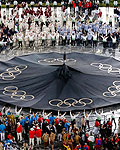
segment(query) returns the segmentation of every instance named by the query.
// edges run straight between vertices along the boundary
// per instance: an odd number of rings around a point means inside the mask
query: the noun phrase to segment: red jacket
[[[85,2],[85,7],[88,8],[89,8],[89,3],[87,2]]]
[[[102,11],[99,12],[99,17],[102,17]]]
[[[60,123],[60,119],[57,119],[56,117],[55,122],[56,125]]]
[[[17,133],[22,133],[22,126],[20,125],[19,127],[17,124],[17,130],[16,128]]]
[[[89,3],[89,7],[92,7],[92,3],[91,2],[87,2]]]
[[[0,116],[2,117],[2,112],[0,112]]]
[[[97,121],[95,121],[95,127],[99,127],[99,122]]]
[[[119,143],[119,138],[118,138],[115,140],[115,144],[118,145]]]
[[[50,120],[48,119],[46,119],[47,123],[50,124]]]
[[[37,129],[36,132],[36,137],[39,138],[42,136],[42,129]]]
[[[31,131],[30,129],[29,134],[29,138],[34,138],[35,134],[35,130]]]
[[[79,1],[79,7],[82,7],[82,3],[83,2]]]
[[[100,146],[99,144],[100,147],[102,145],[102,141],[101,138],[96,138],[95,143],[96,146],[98,142],[97,142],[99,139],[100,143],[99,141]]]
[[[41,117],[39,117],[38,120],[39,123],[43,123],[43,118]]]
[[[112,124],[110,120],[107,124],[111,129],[112,131]]]
[[[13,140],[14,139],[12,135],[8,135],[8,137],[7,138],[11,140]]]
[[[74,4],[73,2],[73,8],[77,7],[76,6],[75,2]]]
[[[84,144],[83,150],[89,150],[89,146],[87,145],[85,146]]]

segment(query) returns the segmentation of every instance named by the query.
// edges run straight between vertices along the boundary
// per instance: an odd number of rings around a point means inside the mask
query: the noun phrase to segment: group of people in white
[[[118,45],[119,41],[119,37],[117,37],[118,33],[119,33],[119,29],[114,26],[112,16],[109,17],[109,19],[108,23],[105,23],[102,16],[102,12],[99,8],[99,10],[95,9],[91,11],[90,15],[87,8],[82,15],[71,14],[68,6],[67,11],[63,12],[62,10],[56,10],[56,8],[50,8],[48,3],[47,8],[43,9],[41,7],[35,8],[29,8],[27,4],[22,8],[17,7],[17,3],[16,2],[15,7],[16,8],[10,9],[3,12],[5,13],[1,13],[1,17],[0,22],[4,24],[6,27],[8,26],[10,30],[11,28],[15,30],[15,34],[13,35],[7,36],[8,40],[6,41],[9,42],[11,46],[11,50],[13,47],[13,45],[17,45],[20,47],[26,46],[33,47],[34,45],[34,48],[39,46],[40,45],[44,46],[67,45],[77,46],[81,45],[85,46],[90,45],[97,48],[97,44],[99,41],[103,42],[103,47],[105,47],[109,45],[107,40],[108,36],[109,35],[110,35],[112,44],[110,45]],[[0,43],[2,44],[2,42],[6,42],[2,37]],[[3,34],[2,29],[1,27],[1,35]],[[46,10],[48,14],[51,13],[49,14],[51,15],[46,15]]]

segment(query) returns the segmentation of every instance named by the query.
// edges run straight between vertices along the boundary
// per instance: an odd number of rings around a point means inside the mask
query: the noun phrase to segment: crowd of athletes
[[[114,11],[115,15],[113,20],[113,16],[110,16],[107,24],[103,22],[102,12],[99,8],[99,1],[69,1],[68,3],[63,1],[61,3],[61,12],[56,13],[57,5],[56,1],[53,2],[54,7],[50,8],[50,2],[47,0],[45,4],[46,5],[45,10],[42,6],[42,2],[38,2],[37,8],[32,7],[36,4],[32,1],[30,7],[28,7],[28,3],[22,2],[20,6],[17,1],[13,2],[14,6],[15,7],[11,9],[11,13],[9,10],[9,2],[6,3],[6,10],[0,14],[0,49],[1,51],[9,45],[12,50],[14,46],[18,46],[22,48],[25,47],[38,47],[38,45],[43,46],[69,45],[74,46],[81,46],[86,47],[89,45],[95,49],[100,41],[104,48],[110,47],[115,48],[119,45],[119,26],[117,29],[115,26],[116,24],[120,25],[120,10],[115,5]],[[19,10],[22,5],[22,14]],[[70,14],[68,9],[70,8]],[[115,19],[115,24],[113,23]],[[1,11],[1,7],[0,8],[0,13]]]
[[[116,125],[116,117],[114,112],[110,112],[110,118],[103,118],[103,110],[97,112],[96,110],[89,112],[84,111],[79,113],[68,112],[63,113],[59,111],[55,116],[52,112],[48,113],[44,112],[46,111],[33,113],[31,109],[28,113],[23,112],[22,108],[15,107],[14,110],[10,108],[3,107],[0,113],[0,150],[28,150],[32,150],[32,149],[36,150],[40,148],[45,149],[49,148],[53,150],[56,149],[61,150],[65,149],[70,150],[118,150],[120,147],[120,118],[118,121],[118,125]],[[96,120],[91,127],[90,125],[90,117],[93,116],[97,119]],[[115,133],[112,129],[114,124]],[[75,120],[80,120],[79,123]],[[54,145],[58,145],[55,147],[54,149]]]

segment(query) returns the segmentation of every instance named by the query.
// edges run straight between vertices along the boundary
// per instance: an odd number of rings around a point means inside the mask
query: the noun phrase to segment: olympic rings
[[[76,60],[71,58],[69,59],[64,60],[63,58],[55,58],[57,59],[53,58],[46,58],[48,59],[38,60],[39,63],[43,62],[48,63],[58,63],[56,62],[63,63],[64,61],[69,62],[74,62],[75,64]]]
[[[108,91],[103,93],[103,96],[107,97],[111,97],[120,96],[120,81],[114,81],[112,86],[108,87]]]
[[[4,88],[3,94],[11,97],[12,99],[19,100],[27,101],[35,99],[34,98],[34,96],[32,95],[27,95],[27,93],[26,92],[22,90],[18,90],[18,87],[14,86],[8,86]]]
[[[85,107],[85,106],[90,104],[93,103],[93,100],[89,98],[82,98],[78,100],[74,98],[68,98],[64,100],[58,99],[53,99],[49,101],[49,105],[56,107],[56,106],[60,108],[64,108],[75,107],[80,108],[81,107]],[[88,102],[85,102],[86,101]]]
[[[89,64],[91,65],[99,69],[99,70],[106,71],[109,73],[115,74],[118,75],[116,74],[120,75],[120,68],[113,67],[112,65],[99,63],[93,63]]]
[[[18,66],[14,66],[16,67],[6,69],[6,71],[0,74],[0,77],[4,80],[14,80],[16,77],[17,76],[21,74],[22,72],[23,71],[28,68],[27,67],[26,65],[20,65]]]

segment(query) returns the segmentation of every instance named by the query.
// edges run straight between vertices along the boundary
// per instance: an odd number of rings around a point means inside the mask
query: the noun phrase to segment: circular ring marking
[[[26,92],[21,90],[20,90],[13,92],[13,94],[11,95],[16,96],[25,96],[26,94]]]
[[[60,108],[67,108],[71,107],[71,104],[67,102],[64,101],[59,103],[56,105]],[[67,106],[61,106],[65,104]]]
[[[89,98],[81,98],[79,101],[80,104],[81,102],[86,104],[90,104],[93,103],[93,100]],[[83,102],[86,100],[90,101],[86,103],[87,102]]]
[[[49,103],[51,106],[55,106],[56,108],[56,106],[60,108],[64,108],[75,107],[80,107],[78,108],[83,107],[92,103],[93,103],[93,100],[89,98],[82,98],[78,100],[77,100],[74,98],[68,98],[64,100],[58,99],[54,99],[49,101]],[[89,101],[90,102],[85,102],[85,100]],[[78,105],[80,104],[83,106]],[[66,106],[61,106],[64,105]]]
[[[47,59],[38,60],[39,64],[41,62],[52,63],[59,62],[63,63],[64,61],[65,60],[62,58],[55,58],[57,59],[53,58],[45,58]],[[76,62],[77,60],[70,58],[71,59],[66,59],[65,61],[68,62]]]
[[[13,92],[18,90],[18,87],[14,86],[8,86],[4,88],[5,91],[9,91]]]
[[[116,93],[105,92],[104,91],[103,96],[108,97],[115,97],[116,95]]]
[[[52,102],[58,102],[58,103],[63,101],[59,99],[52,99],[54,100],[50,100],[49,103],[51,106],[57,106],[57,104],[52,104]]]
[[[7,68],[5,72],[1,73],[0,75],[3,80],[14,80],[16,77],[17,76],[21,74],[23,70],[24,70],[28,67],[25,65],[18,65],[20,66],[16,66],[11,68]]]
[[[56,59],[54,58],[48,58],[43,60],[46,62],[51,63],[52,63],[56,61]]]
[[[18,90],[18,87],[14,86],[8,86],[4,88],[3,94],[11,97],[12,99],[19,100],[27,101],[35,99],[34,98],[34,96],[32,95],[27,95],[27,93],[26,92],[22,90]]]
[[[108,64],[96,63],[92,63],[89,65],[91,65],[99,69],[99,70],[106,71],[111,74],[120,75],[120,69],[112,66],[113,65]]]
[[[22,97],[24,96],[18,95],[14,95],[14,94],[10,97],[13,99],[18,100],[22,100]]]
[[[120,81],[114,81],[112,86],[108,87],[108,91],[104,92],[103,95],[103,96],[107,97],[111,97],[120,96]]]
[[[17,67],[16,65],[15,70],[19,70],[22,71],[28,68],[28,66],[26,65],[20,65],[18,66]]]
[[[34,98],[34,96],[32,95],[24,95],[23,97],[22,95],[22,100],[27,101],[35,99]]]

